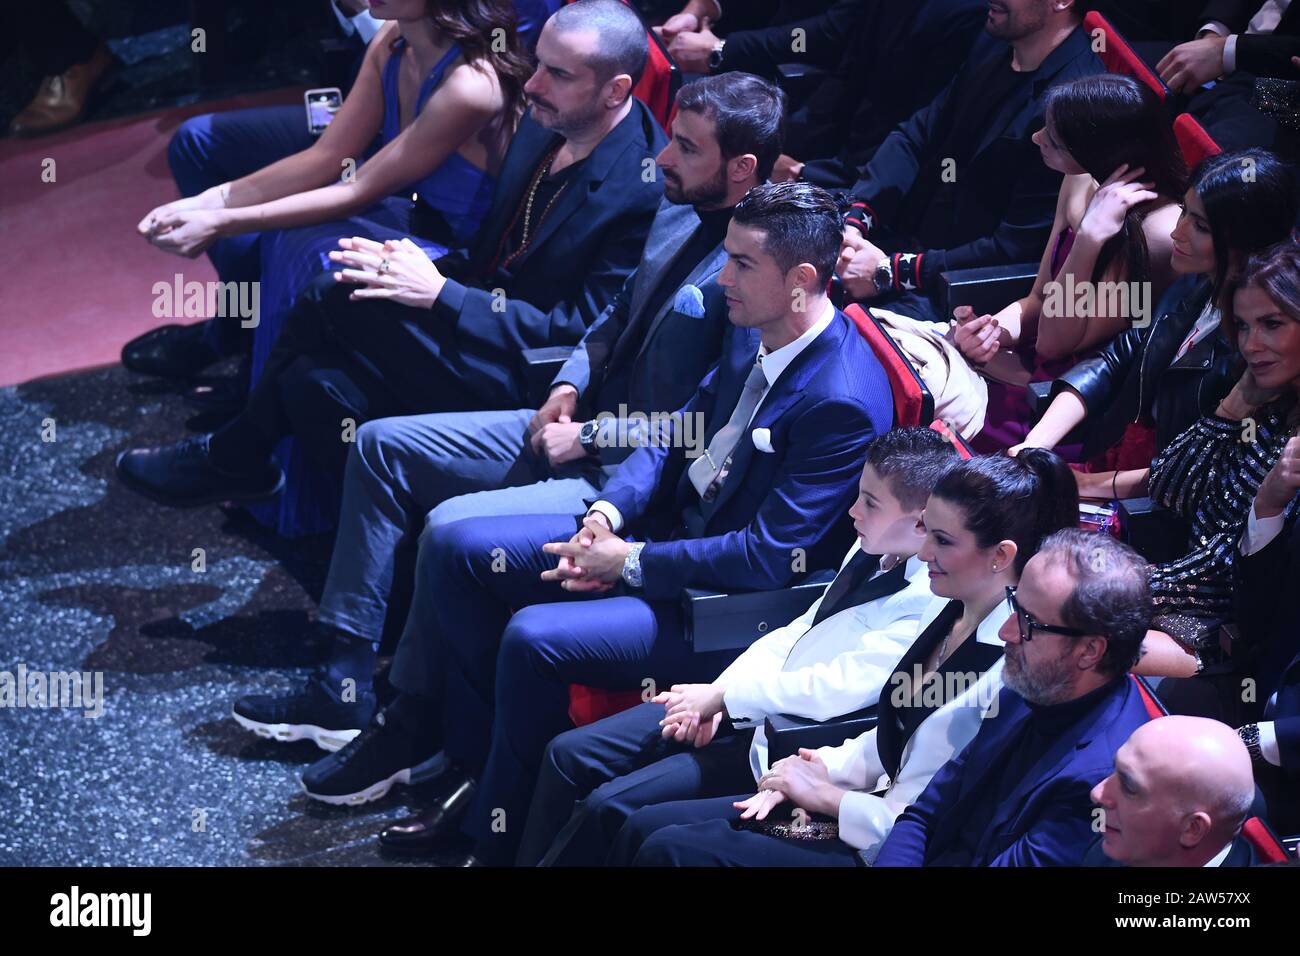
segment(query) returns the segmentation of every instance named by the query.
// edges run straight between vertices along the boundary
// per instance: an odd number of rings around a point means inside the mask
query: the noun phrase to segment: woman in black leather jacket
[[[1236,351],[1218,327],[1221,298],[1249,256],[1288,237],[1298,212],[1295,179],[1289,168],[1266,150],[1254,148],[1219,154],[1202,162],[1194,172],[1174,236],[1173,267],[1186,276],[1172,287],[1163,303],[1176,302],[1146,328],[1125,330],[1096,356],[1080,363],[1054,382],[1050,407],[1020,446],[1053,447],[1085,419],[1091,419],[1085,438],[1085,453],[1091,457],[1119,443],[1128,424],[1147,418],[1154,420],[1157,451],[1206,414],[1210,415],[1240,375],[1241,366]],[[1080,497],[1102,500],[1146,494],[1150,468],[1079,473]]]

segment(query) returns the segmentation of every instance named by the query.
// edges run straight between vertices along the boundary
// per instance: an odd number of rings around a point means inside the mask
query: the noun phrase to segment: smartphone
[[[335,87],[310,89],[304,95],[309,131],[314,135],[318,135],[329,125],[342,103],[341,89]]]

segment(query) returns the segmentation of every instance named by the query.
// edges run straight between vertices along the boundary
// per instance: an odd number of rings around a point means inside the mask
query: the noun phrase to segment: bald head
[[[1103,849],[1107,856],[1131,866],[1201,866],[1219,853],[1236,835],[1248,815],[1255,791],[1250,756],[1235,730],[1221,722],[1198,717],[1170,716],[1154,720],[1137,729],[1116,754],[1115,772],[1094,789],[1092,799],[1103,809],[1106,827]]]

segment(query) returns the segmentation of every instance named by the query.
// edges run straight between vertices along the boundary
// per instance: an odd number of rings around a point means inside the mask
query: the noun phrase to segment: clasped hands
[[[558,542],[543,544],[543,552],[560,557],[557,567],[541,573],[542,581],[559,582],[566,591],[585,593],[602,593],[610,590],[620,580],[630,545],[611,530],[606,518],[597,512],[583,518],[583,525],[568,542]]]
[[[195,258],[204,252],[218,239],[222,237],[226,223],[225,202],[218,186],[199,194],[159,206],[149,212],[137,225],[138,233],[159,249],[189,258]]]
[[[757,794],[733,805],[742,812],[740,818],[764,820],[772,810],[787,800],[808,813],[818,813],[838,817],[840,803],[845,792],[830,781],[829,770],[816,751],[801,747],[796,755],[788,756],[776,762],[759,781]]]

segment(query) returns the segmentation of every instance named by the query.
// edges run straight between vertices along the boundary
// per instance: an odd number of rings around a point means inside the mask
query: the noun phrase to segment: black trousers
[[[748,757],[752,731],[736,732],[724,722],[719,737],[702,749],[663,740],[659,723],[665,713],[663,705],[648,703],[554,737],[546,750],[517,860],[520,865],[601,865],[629,818],[643,808],[666,802],[726,796],[728,816],[739,816],[729,803],[753,795],[755,785]]]
[[[63,73],[73,66],[89,60],[100,40],[68,8],[64,0],[46,0],[12,19],[10,26],[17,28],[11,35],[11,43],[6,44],[6,49],[23,48],[42,76],[55,76]]]
[[[265,461],[281,438],[295,434],[316,465],[341,478],[356,428],[368,420],[389,416],[517,406],[512,395],[478,396],[457,383],[455,348],[429,328],[430,314],[390,302],[348,300],[352,286],[338,282],[328,272],[316,279],[297,299],[242,413],[215,434],[211,448],[218,462],[227,466]]]

